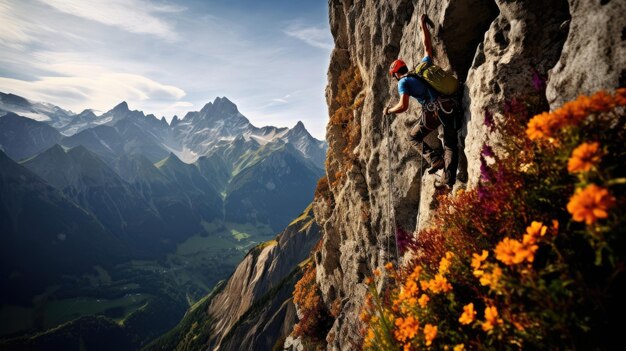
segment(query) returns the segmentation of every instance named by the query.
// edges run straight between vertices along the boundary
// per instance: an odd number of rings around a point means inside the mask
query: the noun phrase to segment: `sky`
[[[226,97],[237,105],[241,113],[257,126],[293,127],[300,119],[312,135],[324,140],[328,113],[324,95],[329,61],[333,43],[329,28],[327,1],[318,0],[79,0],[0,0],[0,91],[19,95],[34,101],[49,102],[74,112],[92,109],[98,114],[106,112],[122,101],[126,101],[131,109],[166,117],[169,122],[175,114],[182,118],[187,111],[197,111],[217,97]]]

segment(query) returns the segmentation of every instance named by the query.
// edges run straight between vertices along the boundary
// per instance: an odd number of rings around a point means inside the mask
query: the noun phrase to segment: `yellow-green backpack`
[[[438,92],[444,95],[452,95],[458,90],[458,81],[456,77],[442,68],[434,64],[427,62],[421,62],[415,70],[415,74],[423,79]]]

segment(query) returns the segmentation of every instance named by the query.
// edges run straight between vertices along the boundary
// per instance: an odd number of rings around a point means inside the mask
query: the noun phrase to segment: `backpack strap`
[[[427,61],[422,61],[417,67],[415,71],[416,74],[421,77],[423,76],[423,72],[431,65],[431,63]]]
[[[434,88],[419,74],[416,72],[411,72],[406,76],[411,77],[418,79],[426,86],[426,91],[427,89],[429,99],[426,100],[430,101],[434,101],[438,98],[434,96],[433,97],[433,92]]]

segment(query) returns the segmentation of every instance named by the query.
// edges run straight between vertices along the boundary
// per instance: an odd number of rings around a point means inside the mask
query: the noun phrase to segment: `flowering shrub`
[[[308,348],[314,350],[320,348],[326,343],[319,338],[325,336],[328,332],[332,324],[333,319],[323,302],[321,296],[319,289],[316,283],[316,269],[314,263],[309,263],[301,279],[296,284],[293,294],[294,302],[297,306],[301,315],[298,322],[294,328],[294,336],[301,337]]]
[[[359,114],[365,98],[361,92],[363,87],[363,82],[359,70],[357,66],[351,66],[340,74],[338,81],[338,88],[337,93],[330,105],[330,109],[331,113],[329,121],[329,126],[337,126],[341,128],[342,154],[344,159],[344,163],[342,169],[350,169],[352,163],[356,158],[353,152],[354,148],[359,144],[361,137],[361,126]]]
[[[400,269],[386,264],[385,271],[391,283],[384,292],[377,291],[372,278],[368,278],[369,293],[360,317],[363,323],[364,349],[369,350],[545,350],[606,349],[620,338],[624,309],[620,300],[626,291],[623,269],[626,257],[626,201],[623,194],[626,186],[626,119],[624,115],[626,89],[618,89],[613,93],[599,92],[591,96],[582,96],[552,112],[533,113],[534,104],[520,100],[508,102],[504,109],[504,118],[495,121],[491,112],[484,113],[489,129],[508,136],[499,157],[488,144],[483,147],[481,155],[481,180],[475,189],[447,197],[442,197],[431,227],[417,234],[418,240],[403,238],[403,247],[413,252],[412,260]]]

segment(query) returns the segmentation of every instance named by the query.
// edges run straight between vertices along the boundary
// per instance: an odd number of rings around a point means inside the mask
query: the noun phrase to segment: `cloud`
[[[87,108],[92,108],[96,110],[107,110],[123,100],[136,105],[142,105],[149,101],[171,102],[183,98],[186,94],[184,90],[174,86],[160,83],[140,75],[135,74],[111,72],[102,69],[99,73],[88,75],[41,77],[33,81],[29,81],[10,78],[0,77],[0,91],[11,92],[38,101],[48,102],[77,111]]]
[[[39,0],[61,12],[123,29],[128,32],[134,33],[155,35],[169,41],[173,41],[177,39],[178,35],[169,23],[158,17],[154,14],[182,12],[184,8],[176,6],[163,4],[154,4],[145,0],[91,0],[87,1],[83,0]]]
[[[303,41],[309,45],[326,50],[332,50],[334,46],[331,36],[327,28],[319,27],[304,26],[297,24],[294,25],[290,25],[284,32],[286,34],[291,37],[293,37]]]
[[[29,20],[25,14],[15,8],[14,4],[7,2],[0,2],[0,23],[2,23],[2,30],[0,30],[0,45],[2,46],[11,48],[15,50],[23,50],[26,44],[36,41],[39,34],[47,32],[50,33],[55,33],[56,31],[47,26],[35,23],[31,20]]]

